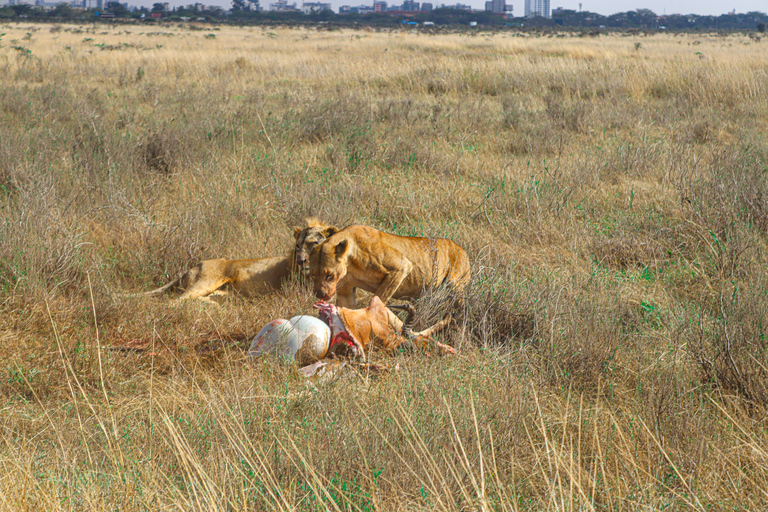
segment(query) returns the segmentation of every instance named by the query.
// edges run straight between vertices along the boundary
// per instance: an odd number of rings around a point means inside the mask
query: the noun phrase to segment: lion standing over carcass
[[[356,309],[356,289],[360,288],[375,294],[385,304],[392,298],[418,298],[425,290],[442,285],[449,286],[456,295],[460,294],[470,279],[470,268],[468,256],[462,248],[451,240],[440,238],[407,237],[385,233],[369,226],[353,225],[335,233],[311,253],[310,272],[313,278],[315,295],[320,299],[326,301],[337,295],[336,304],[342,307]]]
[[[314,218],[308,218],[304,228],[294,227],[295,248],[289,255],[280,257],[229,260],[221,258],[202,261],[168,284],[151,291],[135,294],[131,296],[150,295],[157,295],[177,290],[183,291],[178,299],[199,299],[211,302],[210,295],[226,295],[232,292],[248,296],[263,294],[279,290],[283,282],[298,271],[307,276],[309,272],[309,255],[311,251],[339,230],[332,226],[328,226]]]

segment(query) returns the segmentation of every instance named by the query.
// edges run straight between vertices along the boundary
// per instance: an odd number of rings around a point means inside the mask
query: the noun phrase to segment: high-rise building
[[[485,2],[485,10],[488,11],[499,14],[503,14],[507,11],[506,0],[490,0]]]
[[[374,7],[374,12],[378,13],[387,11],[387,2],[385,1],[376,0],[373,5]]]
[[[537,16],[547,18],[551,18],[550,9],[550,0],[525,0],[525,17],[535,17]]]
[[[426,12],[431,12],[433,9],[433,4],[430,2],[423,2],[421,5],[421,11]]]
[[[547,18],[551,18],[550,9],[550,0],[525,0],[525,17],[535,17],[537,16]]]

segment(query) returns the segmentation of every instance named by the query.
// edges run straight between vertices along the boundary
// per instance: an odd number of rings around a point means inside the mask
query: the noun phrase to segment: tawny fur
[[[362,347],[364,354],[354,354],[365,358],[371,349],[375,347],[391,350],[410,340],[426,348],[434,346],[447,353],[455,354],[455,350],[450,346],[442,344],[431,338],[432,334],[445,327],[450,323],[451,317],[449,316],[423,331],[409,333],[408,337],[405,336],[404,323],[375,295],[367,308],[361,309],[338,308],[338,314],[342,319],[347,330],[355,337]],[[341,346],[337,349],[346,350],[348,346]]]
[[[229,260],[220,258],[202,261],[168,284],[147,292],[133,294],[129,296],[157,295],[178,290],[183,291],[178,299],[198,299],[210,301],[210,295],[225,295],[232,292],[248,296],[253,296],[273,292],[280,289],[283,282],[299,271],[306,275],[309,271],[309,252],[339,230],[335,227],[326,225],[315,218],[306,219],[306,228],[294,227],[294,236],[296,244],[293,251],[287,256],[255,259],[245,259]]]
[[[356,308],[356,289],[360,288],[375,294],[385,304],[392,298],[417,299],[425,290],[442,285],[449,286],[456,295],[460,295],[470,278],[470,266],[466,252],[451,240],[439,238],[406,237],[385,233],[369,226],[352,225],[331,236],[310,255],[310,266],[316,296],[323,300],[329,300],[336,294],[336,305],[351,308]]]

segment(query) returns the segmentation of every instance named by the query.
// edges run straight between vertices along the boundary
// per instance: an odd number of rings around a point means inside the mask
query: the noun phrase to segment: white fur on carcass
[[[314,363],[324,357],[328,351],[331,333],[329,327],[318,318],[307,315],[299,315],[288,320],[280,319],[271,321],[260,330],[253,340],[247,354],[248,358],[253,360],[265,353],[273,354],[286,361],[294,361],[301,367]]]

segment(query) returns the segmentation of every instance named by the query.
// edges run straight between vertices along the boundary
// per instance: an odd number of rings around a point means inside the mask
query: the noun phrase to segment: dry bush
[[[53,180],[48,176],[22,171],[12,177],[16,190],[15,194],[5,194],[3,205],[8,214],[3,220],[2,230],[4,242],[0,251],[0,280],[7,294],[19,290],[43,294],[56,289],[66,292],[79,287],[83,277],[84,264],[89,244],[85,239],[83,229],[66,216],[63,205],[67,197],[59,197]]]
[[[759,406],[761,410],[768,405],[768,389],[766,385],[766,367],[764,362],[768,346],[765,341],[766,310],[766,285],[758,267],[763,267],[764,261],[756,265],[755,261],[761,259],[762,252],[753,248],[741,249],[735,254],[732,245],[736,243],[731,236],[726,248],[717,249],[712,268],[712,273],[725,274],[728,278],[720,282],[720,289],[707,301],[702,301],[701,308],[686,315],[681,324],[681,334],[688,344],[690,353],[697,366],[702,384],[713,387],[725,394],[734,394],[746,400],[751,407]],[[741,272],[754,277],[748,281],[738,278]]]
[[[179,143],[174,137],[161,133],[151,133],[147,138],[145,143],[139,146],[141,153],[142,161],[148,170],[167,175],[173,172],[178,158],[179,148]]]
[[[541,330],[537,325],[540,305],[534,295],[538,290],[528,287],[517,279],[508,269],[500,268],[496,269],[487,267],[476,261],[472,279],[465,295],[463,307],[458,316],[462,329],[462,334],[466,331],[468,339],[473,345],[486,348],[504,347],[512,349],[537,339]]]
[[[691,325],[686,336],[689,341],[691,355],[699,367],[702,383],[716,388],[724,394],[732,394],[743,398],[751,405],[760,407],[761,412],[768,404],[768,388],[766,384],[767,371],[764,363],[768,346],[766,346],[764,328],[765,320],[764,290],[756,294],[747,291],[742,298],[741,293],[731,299],[721,298],[722,303],[721,319],[700,318]]]
[[[653,176],[665,163],[664,147],[662,141],[649,141],[644,137],[638,141],[632,141],[620,142],[606,151],[605,160],[599,171],[599,176],[602,181],[613,183],[640,178],[647,179]]]
[[[552,123],[555,127],[577,133],[586,132],[587,122],[587,118],[592,110],[592,103],[582,100],[577,100],[565,101],[559,96],[555,94],[549,94],[544,99],[546,103],[546,112]]]
[[[629,337],[628,333],[637,327],[637,323],[641,321],[632,304],[622,297],[613,295],[608,285],[600,295],[586,294],[585,289],[588,283],[579,283],[570,286],[551,282],[541,315],[541,333],[537,341],[538,354],[542,359],[542,370],[547,379],[557,386],[571,386],[580,391],[590,393],[595,391],[601,381],[609,377],[615,368],[617,352]],[[594,283],[590,285],[600,287],[600,283]]]
[[[707,166],[699,171],[700,177],[682,173],[678,176],[677,186],[686,204],[685,212],[690,221],[693,234],[705,248],[702,269],[713,289],[685,318],[683,331],[703,384],[715,387],[725,393],[741,396],[752,405],[766,406],[768,397],[765,386],[763,327],[765,323],[763,236],[767,225],[764,198],[767,181],[764,170],[765,149],[761,142],[754,145],[715,145]]]
[[[331,100],[318,98],[314,101],[310,101],[294,121],[294,135],[298,140],[316,143],[325,141],[345,134],[356,135],[355,131],[364,130],[366,125],[370,123],[372,118],[371,107],[368,103],[357,97],[352,96],[335,98]]]
[[[609,237],[601,237],[593,241],[590,245],[590,251],[598,264],[619,269],[625,269],[633,267],[657,269],[662,266],[667,256],[666,251],[656,238],[642,237],[635,235],[621,235],[617,234]]]

